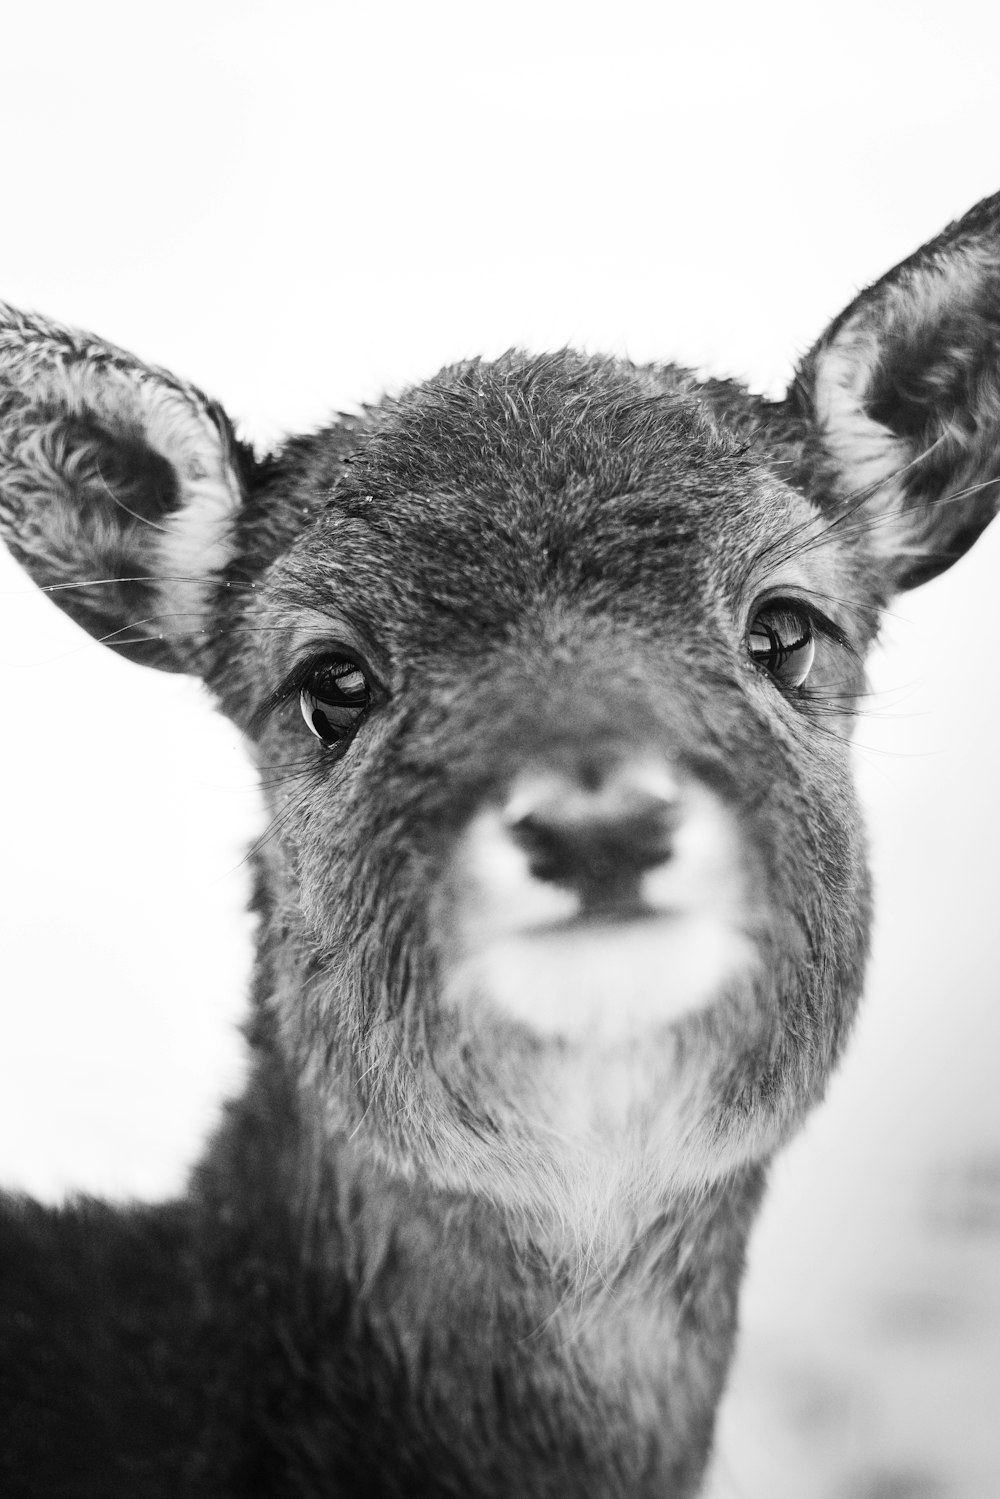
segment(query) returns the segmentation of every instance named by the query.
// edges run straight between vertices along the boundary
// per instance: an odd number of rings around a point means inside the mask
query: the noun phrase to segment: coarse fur
[[[248,1090],[230,1105],[184,1200],[148,1208],[78,1202],[56,1209],[8,1196],[0,1206],[0,1491],[9,1496],[386,1496],[684,1498],[698,1493],[734,1340],[744,1251],[771,1157],[820,1097],[845,1044],[862,988],[871,913],[865,847],[848,761],[850,732],[881,610],[892,596],[955,561],[994,515],[1000,460],[1000,195],[982,204],[853,302],[805,359],[784,401],[767,402],[731,382],[571,353],[471,361],[258,460],[199,390],[91,338],[7,309],[0,320],[0,530],[23,566],[84,628],[135,660],[200,675],[258,759],[271,819],[254,852],[258,930]]]

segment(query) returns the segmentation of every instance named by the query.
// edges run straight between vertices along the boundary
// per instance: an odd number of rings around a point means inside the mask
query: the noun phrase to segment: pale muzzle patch
[[[540,1038],[610,1042],[641,1038],[711,1004],[756,965],[747,877],[736,818],[711,790],[690,782],[678,791],[679,814],[669,857],[640,876],[637,901],[621,912],[589,910],[577,890],[533,876],[527,855],[511,836],[503,810],[485,808],[470,822],[457,848],[447,880],[443,925],[446,933],[442,1004],[474,1021],[478,1014],[502,1015]]]

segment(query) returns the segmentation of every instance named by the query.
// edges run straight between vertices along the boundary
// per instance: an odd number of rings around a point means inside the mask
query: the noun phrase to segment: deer
[[[0,1487],[5,1495],[426,1499],[691,1499],[701,1488],[735,1339],[746,1247],[773,1157],[819,1101],[847,1042],[862,991],[872,915],[863,826],[849,758],[869,653],[888,602],[958,561],[994,515],[1000,475],[1000,194],[979,204],[853,300],[800,363],[782,400],[681,368],[564,351],[467,361],[259,457],[200,389],[99,339],[6,307],[0,316],[0,530],[31,578],[89,634],[139,664],[197,675],[246,739],[264,785],[269,825],[252,848],[257,928],[246,1091],[228,1103],[183,1196],[157,1204],[0,1198]]]

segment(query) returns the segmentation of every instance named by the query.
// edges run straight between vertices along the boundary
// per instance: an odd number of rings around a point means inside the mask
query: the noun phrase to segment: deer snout
[[[500,803],[485,802],[461,833],[433,906],[441,937],[443,1005],[474,1020],[481,1013],[504,1015],[539,1036],[635,1039],[721,998],[730,984],[757,964],[756,948],[746,929],[749,920],[748,873],[739,819],[719,795],[690,773],[650,757],[620,758],[606,766],[529,766],[519,772]]]
[[[559,771],[528,772],[515,783],[503,812],[503,823],[512,841],[527,855],[530,873],[536,878],[577,892],[586,910],[611,909],[619,910],[641,906],[640,885],[643,874],[670,860],[679,814],[678,788],[665,769],[643,762],[620,764],[603,773],[574,775]]]

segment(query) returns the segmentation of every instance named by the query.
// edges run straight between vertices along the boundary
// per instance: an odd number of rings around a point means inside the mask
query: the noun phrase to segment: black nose
[[[618,906],[638,903],[641,875],[670,859],[678,814],[677,792],[667,772],[646,764],[618,764],[595,782],[553,770],[523,776],[513,787],[505,812],[505,822],[515,843],[528,855],[530,871],[537,878],[578,890],[587,906]]]

